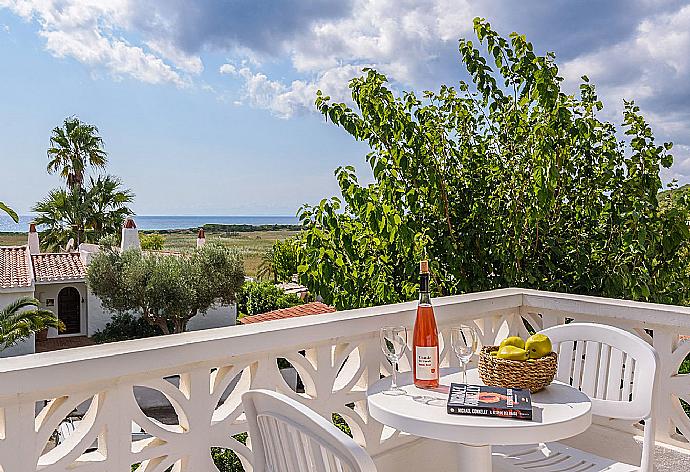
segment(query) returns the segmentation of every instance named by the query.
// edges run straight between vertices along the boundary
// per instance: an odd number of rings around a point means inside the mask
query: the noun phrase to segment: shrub
[[[159,250],[163,249],[165,242],[165,238],[163,235],[156,233],[149,234],[140,234],[140,242],[142,250]]]
[[[156,326],[151,325],[144,318],[127,313],[118,313],[113,315],[111,319],[102,330],[96,332],[93,336],[94,341],[98,343],[104,343],[143,338],[163,335],[162,331]]]
[[[288,294],[273,284],[268,282],[245,282],[241,289],[237,295],[237,311],[240,317],[248,315],[254,315],[282,308],[286,308],[304,303],[296,294]]]

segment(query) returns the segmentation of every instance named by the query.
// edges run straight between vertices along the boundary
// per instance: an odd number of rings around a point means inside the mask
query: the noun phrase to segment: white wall
[[[0,358],[16,356],[20,355],[31,354],[35,352],[35,338],[33,335],[28,338],[11,347],[0,352]],[[10,292],[0,293],[0,310],[19,298],[25,296],[34,297],[33,291],[27,291],[25,292]]]
[[[187,325],[187,331],[193,331],[214,328],[231,326],[235,325],[237,314],[237,308],[235,304],[228,306],[223,306],[217,305],[209,309],[205,315],[201,314],[197,315],[190,320]]]
[[[85,282],[69,282],[66,283],[37,284],[35,288],[35,295],[41,303],[41,307],[54,312],[57,317],[58,311],[58,295],[61,289],[68,287],[75,287],[79,292],[82,299],[80,310],[81,317],[80,326],[82,335],[87,335],[87,315],[89,308],[88,304],[87,291]],[[54,337],[58,336],[57,330],[53,328],[49,328],[48,337]],[[46,304],[47,299],[54,299],[54,306],[48,306]]]
[[[111,321],[113,313],[105,310],[102,306],[101,300],[97,297],[89,290],[87,298],[88,304],[88,311],[87,334],[90,338],[95,333],[105,328],[106,324]]]

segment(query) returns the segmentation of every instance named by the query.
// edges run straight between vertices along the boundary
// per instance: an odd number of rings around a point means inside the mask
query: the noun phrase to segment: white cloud
[[[8,8],[28,21],[36,21],[40,27],[39,35],[46,39],[46,49],[56,57],[70,57],[93,67],[104,67],[116,78],[128,76],[141,81],[154,84],[171,83],[181,87],[189,85],[189,81],[159,56],[144,50],[143,47],[130,44],[122,35],[129,25],[130,0],[0,0],[0,7]],[[154,51],[165,57],[169,57],[181,70],[197,73],[201,71],[201,62],[192,57],[176,53],[172,47],[163,42],[151,41],[148,46]]]
[[[255,72],[245,65],[238,69],[231,64],[224,64],[221,68],[221,73],[237,76],[243,80],[243,99],[252,106],[267,110],[280,118],[289,118],[295,115],[315,110],[314,104],[317,90],[322,90],[324,94],[331,96],[334,100],[352,102],[348,86],[349,79],[361,73],[361,66],[346,65],[329,69],[311,81],[301,80],[295,80],[288,84],[283,82],[269,79],[266,75],[260,72]]]
[[[619,121],[624,99],[635,100],[646,117],[652,124],[658,139],[663,140],[671,139],[677,143],[674,149],[675,161],[674,169],[666,174],[684,181],[690,180],[690,87],[690,4],[671,12],[651,16],[640,22],[633,35],[625,40],[593,52],[579,56],[563,64],[560,71],[565,77],[567,87],[574,91],[581,75],[588,75],[598,87],[599,94],[607,104],[606,119]]]
[[[236,67],[232,64],[228,63],[225,63],[221,65],[219,69],[219,73],[229,75],[236,75],[237,71]]]
[[[145,43],[150,49],[167,59],[179,69],[192,74],[197,75],[201,74],[204,69],[203,63],[200,57],[196,55],[192,55],[188,54],[174,46],[172,42],[165,40],[150,40]]]
[[[353,7],[354,15],[316,24],[290,44],[292,63],[297,71],[306,72],[323,71],[342,64],[363,63],[375,64],[377,68],[398,82],[414,85],[427,81],[433,73],[442,69],[455,58],[445,57],[438,62],[439,52],[456,48],[458,38],[470,32],[474,8],[465,0],[355,0]]]

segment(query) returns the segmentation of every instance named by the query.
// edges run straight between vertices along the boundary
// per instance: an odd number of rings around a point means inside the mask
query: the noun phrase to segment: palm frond
[[[30,297],[20,297],[0,311],[0,351],[12,346],[34,333],[50,327],[62,330],[64,326],[52,311],[39,308],[40,303],[37,299]],[[35,307],[32,309],[25,309],[29,307]]]
[[[19,220],[17,213],[12,210],[9,206],[0,201],[0,210],[5,212],[6,213],[18,224]]]

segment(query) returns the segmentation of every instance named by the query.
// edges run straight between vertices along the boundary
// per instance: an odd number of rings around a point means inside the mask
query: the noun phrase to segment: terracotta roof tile
[[[56,282],[72,280],[83,280],[86,276],[86,269],[80,256],[78,253],[44,253],[40,254],[32,255],[32,260],[36,282]]]
[[[299,305],[288,308],[280,309],[257,315],[247,316],[239,319],[242,324],[247,324],[265,321],[290,318],[336,312],[335,308],[320,302],[312,302],[303,305]]]
[[[0,247],[0,289],[11,289],[31,286],[31,275],[29,263],[29,254],[27,246],[7,246],[5,247]]]

